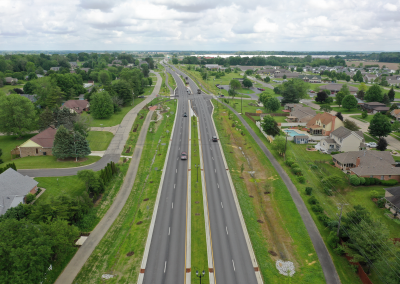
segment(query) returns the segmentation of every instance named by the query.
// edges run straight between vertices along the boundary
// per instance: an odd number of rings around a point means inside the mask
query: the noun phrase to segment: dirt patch
[[[195,213],[196,216],[199,216],[201,214],[199,213]]]
[[[250,198],[254,198],[254,196],[250,195],[249,196]]]
[[[130,153],[131,149],[131,147],[130,147],[124,152],[126,153]]]
[[[134,252],[132,251],[130,252],[129,252],[125,255],[129,257],[130,256],[134,255]]]
[[[261,223],[265,223],[261,220],[257,220],[257,222],[263,224]]]
[[[148,201],[150,199],[148,198],[144,199],[142,200],[144,201]]]
[[[195,201],[196,204],[199,204],[199,201]]]
[[[269,191],[265,191],[264,194],[270,194],[270,192]]]
[[[143,223],[144,222],[140,221],[135,224],[139,225]]]
[[[277,256],[277,253],[271,250],[269,250],[268,253],[274,256]]]
[[[400,63],[387,63],[383,62],[369,61],[346,61],[347,66],[352,66],[350,65],[355,64],[356,68],[360,63],[363,63],[363,66],[370,65],[379,65],[379,66],[381,69],[384,64],[387,68],[391,69],[396,70],[398,69],[398,64]]]

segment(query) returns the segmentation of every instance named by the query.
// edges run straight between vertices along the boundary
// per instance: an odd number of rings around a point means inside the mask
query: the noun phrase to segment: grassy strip
[[[0,167],[4,166],[7,163],[11,161],[11,150],[15,149],[18,146],[22,144],[32,137],[37,134],[27,134],[18,139],[19,138],[15,135],[10,135],[0,136],[0,147],[2,150],[3,155],[2,153],[1,160],[2,158],[4,164],[0,163]]]
[[[251,120],[244,116],[243,117],[254,131],[267,147],[285,170],[297,188],[309,211],[322,237],[331,256],[341,281],[342,284],[349,283],[347,284],[356,283],[361,283],[360,279],[356,275],[346,259],[343,257],[336,254],[327,243],[328,238],[330,231],[319,221],[317,216],[311,209],[311,205],[307,201],[309,196],[305,195],[304,191],[305,185],[300,184],[297,180],[297,176],[293,175],[283,162],[282,158],[273,150],[270,144],[265,137]],[[331,155],[325,155],[314,152],[307,152],[308,159],[313,160],[331,159]],[[317,199],[325,206],[327,202],[332,203],[333,201],[326,196],[324,197],[322,194],[318,193]],[[308,175],[309,171],[304,171],[307,182],[311,177],[313,182],[316,178]],[[319,192],[319,187],[315,187],[314,192]],[[372,190],[377,189],[374,187],[368,187]],[[323,196],[324,201],[321,200]],[[332,170],[332,167],[328,168]],[[310,186],[308,183],[306,186]],[[319,156],[314,156],[318,154]],[[309,167],[307,165],[306,169]]]
[[[312,243],[295,205],[285,185],[268,159],[263,158],[264,154],[245,128],[236,121],[228,120],[228,111],[218,106],[214,114],[215,123],[220,136],[220,141],[227,161],[246,225],[263,278],[266,283],[281,283],[288,279],[284,276],[280,275],[275,266],[275,261],[281,258],[293,262],[296,268],[296,272],[293,277],[293,283],[324,283],[324,276]],[[277,252],[277,256],[272,255],[269,251]],[[264,190],[270,192],[270,194],[264,194]],[[243,130],[244,136],[240,135]]]
[[[172,75],[170,74],[168,74],[168,83],[173,90],[176,88],[176,83]]]
[[[157,122],[151,122],[152,132],[148,132],[141,158],[138,171],[132,191],[124,207],[116,220],[97,247],[79,273],[74,282],[79,283],[102,283],[101,275],[104,273],[114,274],[114,278],[107,280],[108,283],[133,283],[137,281],[138,275],[150,224],[155,201],[162,173],[160,170],[155,170],[156,166],[159,169],[163,168],[175,115],[168,117],[164,116],[163,119]],[[176,108],[176,101],[171,101],[167,103],[174,115]],[[162,146],[161,142],[167,144]],[[169,133],[164,132],[169,129]],[[127,256],[133,252],[133,255]]]
[[[146,117],[149,111],[148,108],[144,108],[138,112],[137,116],[134,123],[133,124],[131,132],[130,132],[128,140],[127,140],[123,150],[122,155],[131,156],[133,155],[134,149],[136,145],[137,140],[140,134],[140,132]],[[127,151],[130,147],[130,150],[127,154]]]
[[[200,271],[207,270],[208,264],[205,225],[203,205],[202,184],[201,179],[198,175],[198,168],[196,169],[195,165],[200,165],[200,158],[198,138],[198,126],[197,117],[193,117],[191,121],[192,125],[191,132],[191,143],[192,147],[191,152],[191,208],[191,259],[192,273],[191,273],[193,284],[199,280],[195,273],[196,270]],[[209,283],[209,275],[207,272],[202,280],[202,283]]]
[[[111,132],[105,131],[90,131],[88,135],[87,139],[89,143],[91,151],[106,151],[111,141],[114,136]]]
[[[369,115],[365,118],[361,118],[363,117],[360,115],[351,115],[353,116],[349,116],[351,117],[365,123],[370,123],[373,117],[373,115]]]
[[[101,159],[101,157],[95,156],[88,156],[77,162],[75,162],[75,159],[63,161],[58,161],[56,157],[52,156],[31,156],[27,157],[12,160],[16,165],[17,169],[36,169],[59,168],[64,168],[79,167],[91,164],[96,162]]]

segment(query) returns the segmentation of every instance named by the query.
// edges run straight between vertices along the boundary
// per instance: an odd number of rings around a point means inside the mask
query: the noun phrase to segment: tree
[[[344,93],[340,91],[336,94],[336,95],[335,99],[337,104],[339,105],[339,108],[342,104],[343,98],[345,97]]]
[[[274,136],[274,137],[280,133],[280,130],[277,123],[272,116],[268,115],[266,116],[264,116],[262,123],[261,121],[261,126],[265,133],[268,135]]]
[[[386,94],[384,94],[382,101],[382,103],[388,106],[390,104],[390,100],[388,95]]]
[[[381,137],[380,137],[377,144],[377,150],[384,151],[385,151],[388,145],[388,144],[385,138]]]
[[[336,114],[336,118],[337,116],[342,122],[344,118],[343,117],[341,113],[342,112],[337,112]]]
[[[119,98],[123,100],[123,105],[128,105],[126,104],[132,103],[133,97],[133,95],[132,90],[130,85],[127,81],[123,80],[119,80],[116,84],[113,85],[113,88]]]
[[[177,58],[173,58],[172,61],[173,64],[178,64],[178,62],[179,62]]]
[[[283,75],[283,79],[286,79],[288,77],[285,75]]]
[[[316,97],[315,100],[316,102],[321,103],[325,102],[328,97],[329,96],[325,93],[327,92],[321,91],[319,92],[318,92]]]
[[[99,189],[100,185],[99,177],[98,177],[97,173],[92,170],[80,170],[82,171],[78,171],[77,175],[79,179],[83,180],[85,182],[86,190],[89,192],[87,193],[95,192]]]
[[[347,84],[343,84],[339,92],[343,92],[341,93],[345,96],[344,97],[351,94],[350,93],[350,92]]]
[[[54,115],[52,111],[47,107],[46,107],[44,111],[40,114],[38,121],[38,125],[39,131],[42,131],[48,128],[49,126],[54,125]]]
[[[245,71],[245,74],[248,75],[252,75],[253,74],[253,70],[249,69]]]
[[[273,98],[269,99],[266,105],[266,107],[269,111],[273,112],[277,112],[275,111],[279,110],[280,106],[280,101],[276,98]]]
[[[320,106],[320,111],[328,112],[332,111],[332,107],[328,104],[324,104]]]
[[[279,155],[283,156],[285,152],[286,141],[284,137],[280,136],[279,136],[275,138],[272,145],[275,150]]]
[[[390,101],[393,102],[395,97],[395,92],[393,88],[393,85],[388,93],[388,96]]]
[[[269,78],[268,76],[264,78],[264,81],[267,83],[271,82],[270,81],[270,76]]]
[[[290,103],[298,103],[300,99],[305,98],[308,96],[309,84],[300,79],[292,79],[287,82],[283,83],[284,84],[279,87],[279,89],[283,89],[282,94],[282,98],[283,96],[282,102],[283,104]]]
[[[86,137],[79,132],[73,132],[73,131],[69,134],[73,136],[73,144],[72,142],[73,150],[72,157],[75,157],[77,162],[78,158],[82,158],[89,155],[91,152],[89,145],[89,142],[85,139]]]
[[[228,91],[228,95],[232,97],[232,99],[237,95],[236,91],[233,89],[229,89]]]
[[[229,84],[230,88],[230,89],[237,90],[241,88],[241,85],[240,81],[236,80],[237,79],[232,79]]]
[[[350,94],[350,95],[345,96],[342,101],[342,107],[348,110],[350,110],[357,107],[358,103],[357,98],[356,100],[355,96]]]
[[[361,100],[364,100],[365,94],[365,92],[361,90],[360,89],[357,93],[356,97]]]
[[[253,84],[251,80],[247,78],[243,79],[243,86],[249,88],[253,86]]]
[[[114,112],[114,107],[112,99],[108,93],[109,92],[103,91],[101,92],[95,93],[95,94],[91,96],[91,112],[94,118],[100,119],[109,118]]]
[[[361,115],[363,119],[367,118],[368,114],[367,111],[363,111]]]
[[[30,74],[29,72],[28,79],[29,81],[35,79],[37,79],[38,78],[35,72],[31,72]]]
[[[74,143],[73,138],[70,134],[68,130],[62,124],[57,130],[53,144],[52,155],[59,159],[63,159],[68,158],[73,156],[74,152],[73,141]]]
[[[354,121],[347,119],[346,119],[342,122],[344,123],[344,127],[350,130],[354,131],[358,131],[360,129]]]
[[[397,120],[395,120],[391,126],[392,132],[400,132],[400,122]]]
[[[397,247],[393,252],[392,254],[388,254],[388,255],[381,258],[375,263],[374,264],[375,269],[380,272],[381,277],[384,279],[384,283],[391,284],[398,284],[400,267],[400,263],[399,263],[398,259],[400,259],[400,251]]]
[[[371,121],[368,130],[369,128],[369,132],[372,136],[381,137],[386,137],[391,131],[391,125],[388,118],[387,117],[381,113],[376,113],[373,117]]]
[[[382,90],[380,86],[376,84],[375,84],[369,88],[366,92],[365,97],[364,97],[367,102],[382,102],[383,98]]]
[[[361,91],[366,92],[368,88],[365,83],[361,82],[363,83],[360,83],[359,88],[358,86],[359,91]]]
[[[104,85],[110,85],[111,83],[111,79],[110,75],[107,71],[103,70],[99,72],[98,77],[98,81],[102,83]]]
[[[8,96],[0,96],[0,132],[16,135],[19,137],[36,129],[36,115],[34,106],[30,100],[24,97],[17,94],[11,94]]]

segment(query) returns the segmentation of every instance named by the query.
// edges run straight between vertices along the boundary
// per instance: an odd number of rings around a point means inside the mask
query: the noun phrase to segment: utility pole
[[[243,94],[242,96],[241,94],[241,114],[243,114],[242,107]]]
[[[286,132],[286,140],[285,144],[284,159],[284,163],[286,160],[286,156],[287,142],[288,135]]]
[[[340,206],[341,204],[340,214],[339,216],[339,220],[337,232],[337,236],[339,237],[339,233],[341,224],[342,212],[343,207],[344,205],[348,205],[349,204],[339,203]]]

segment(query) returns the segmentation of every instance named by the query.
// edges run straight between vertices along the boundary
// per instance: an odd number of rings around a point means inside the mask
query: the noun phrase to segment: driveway
[[[263,92],[263,91],[258,90],[257,88],[251,87],[252,88],[248,88],[254,92],[254,93],[249,94],[239,93],[241,94],[251,96],[249,97],[253,100],[258,100],[259,98],[260,97],[256,94],[259,94]],[[229,85],[220,85],[227,91],[231,90]]]
[[[151,71],[157,75],[157,82],[152,94],[143,101],[130,110],[124,118],[118,128],[109,146],[100,160],[93,164],[81,167],[60,169],[42,169],[22,170],[18,170],[19,173],[32,177],[45,177],[68,176],[76,175],[79,170],[90,169],[96,171],[103,169],[107,164],[112,161],[115,163],[119,162],[120,157],[130,133],[133,124],[139,111],[147,104],[156,97],[160,90],[162,78],[158,73]]]
[[[254,77],[248,76],[248,78],[260,84],[265,87],[266,87],[270,89],[275,89],[273,88],[275,87],[270,84],[266,83],[263,81],[259,80]]]

